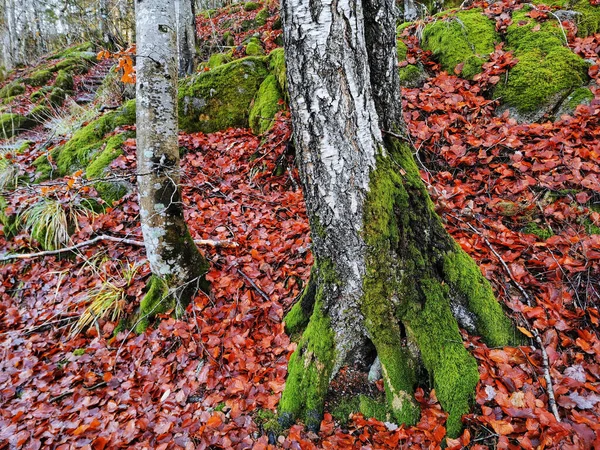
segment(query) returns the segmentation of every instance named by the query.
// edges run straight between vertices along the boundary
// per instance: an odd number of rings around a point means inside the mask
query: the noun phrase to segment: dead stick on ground
[[[62,254],[60,253],[70,252],[86,246],[92,245],[101,241],[108,241],[136,246],[144,246],[144,242],[135,240],[107,235],[100,235],[89,240],[81,242],[72,246],[54,250],[42,251],[33,253],[19,254],[12,254],[0,256],[0,262],[13,260],[16,259],[27,259]],[[202,246],[208,246],[218,248],[234,248],[240,246],[236,242],[225,240],[194,240],[194,244]]]
[[[237,270],[250,285],[266,300],[268,301],[270,300],[267,294],[258,287],[255,282],[248,277],[242,270],[238,268]]]
[[[544,378],[546,382],[547,391],[549,399],[549,406],[552,413],[558,422],[561,422],[554,393],[553,384],[550,374],[548,355],[540,335],[534,327],[530,327],[535,340],[541,351],[543,360]],[[507,264],[485,236],[471,224],[463,221],[463,223],[467,224],[471,230],[481,237],[492,252],[500,262],[507,273],[511,281],[521,293],[525,299],[528,306],[532,306],[534,303],[529,295],[525,290],[516,280]]]

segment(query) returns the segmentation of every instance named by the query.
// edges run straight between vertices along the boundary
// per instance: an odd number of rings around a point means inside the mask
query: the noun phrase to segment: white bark
[[[341,289],[323,296],[329,301],[325,307],[336,335],[337,357],[336,366],[343,364],[364,344],[365,332],[359,305],[363,292],[362,285],[365,268],[365,244],[362,236],[364,199],[369,187],[370,172],[375,165],[375,154],[382,140],[371,92],[361,5],[348,0],[313,2],[306,0],[288,0],[283,2],[282,8],[288,77],[298,162],[311,223],[313,232],[313,251],[317,259],[333,259]]]
[[[147,255],[153,274],[168,280],[172,286],[181,286],[202,275],[205,263],[192,242],[184,220],[179,187],[179,161],[177,111],[177,55],[174,0],[138,0],[136,4],[137,30],[137,82],[136,87],[137,109],[137,141],[138,181],[141,223]]]

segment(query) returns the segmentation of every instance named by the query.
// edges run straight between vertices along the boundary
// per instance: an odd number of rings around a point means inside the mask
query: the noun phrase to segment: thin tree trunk
[[[312,428],[318,428],[330,380],[342,365],[356,365],[366,370],[373,361],[373,347],[381,364],[386,396],[383,406],[398,423],[415,423],[420,413],[412,396],[416,383],[432,380],[442,406],[449,412],[448,433],[457,434],[461,427],[461,415],[468,412],[478,378],[477,363],[463,346],[457,320],[471,332],[479,333],[492,345],[504,345],[513,338],[512,327],[476,264],[465,254],[444,229],[423,184],[408,144],[384,138],[379,128],[395,130],[402,127],[400,96],[394,33],[395,18],[392,0],[339,1],[283,0],[282,9],[290,102],[299,169],[310,221],[315,261],[307,291],[286,317],[286,328],[291,334],[305,329],[288,366],[288,377],[279,407],[281,425],[289,426],[299,416]],[[423,366],[430,376],[420,380]]]
[[[193,0],[175,0],[177,28],[177,44],[179,55],[179,76],[183,76],[194,73],[195,68],[196,43],[195,38],[196,34],[195,25],[195,17]]]
[[[156,284],[160,278],[171,290],[170,297],[179,301],[184,307],[199,288],[208,289],[204,277],[208,264],[195,247],[185,222],[179,186],[179,160],[177,114],[177,58],[175,24],[175,10],[173,0],[137,0],[136,5],[137,29],[137,139],[138,181],[141,223],[147,255]],[[149,295],[163,290],[151,289]],[[141,311],[149,314],[153,311]]]

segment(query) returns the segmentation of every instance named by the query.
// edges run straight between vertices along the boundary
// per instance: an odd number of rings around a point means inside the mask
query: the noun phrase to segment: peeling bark
[[[207,269],[207,263],[194,244],[184,219],[179,182],[179,160],[177,114],[177,56],[174,0],[138,0],[136,5],[137,29],[137,81],[136,88],[137,156],[138,184],[142,229],[147,255],[153,274],[166,282],[177,299],[184,307],[198,288],[208,288],[203,276]]]
[[[284,0],[282,6],[288,83],[298,162],[310,222],[315,264],[311,273],[310,290],[286,318],[286,328],[295,333],[305,328],[288,368],[288,378],[279,407],[281,425],[288,426],[297,418],[302,418],[309,427],[318,429],[329,382],[342,365],[358,365],[368,370],[370,350],[375,346],[385,387],[387,409],[392,419],[400,423],[416,423],[419,413],[412,394],[417,383],[432,381],[444,410],[449,411],[448,432],[455,436],[461,429],[461,415],[468,412],[478,378],[477,363],[463,346],[456,316],[470,319],[471,329],[493,345],[506,345],[512,338],[512,327],[477,266],[445,231],[425,188],[408,144],[382,136],[381,130],[402,130],[400,91],[397,67],[394,0]]]

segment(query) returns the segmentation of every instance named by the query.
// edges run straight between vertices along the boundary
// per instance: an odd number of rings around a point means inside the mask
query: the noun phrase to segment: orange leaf
[[[534,336],[531,332],[526,329],[527,328],[521,327],[520,326],[516,328],[525,335],[530,338],[533,338]]]

